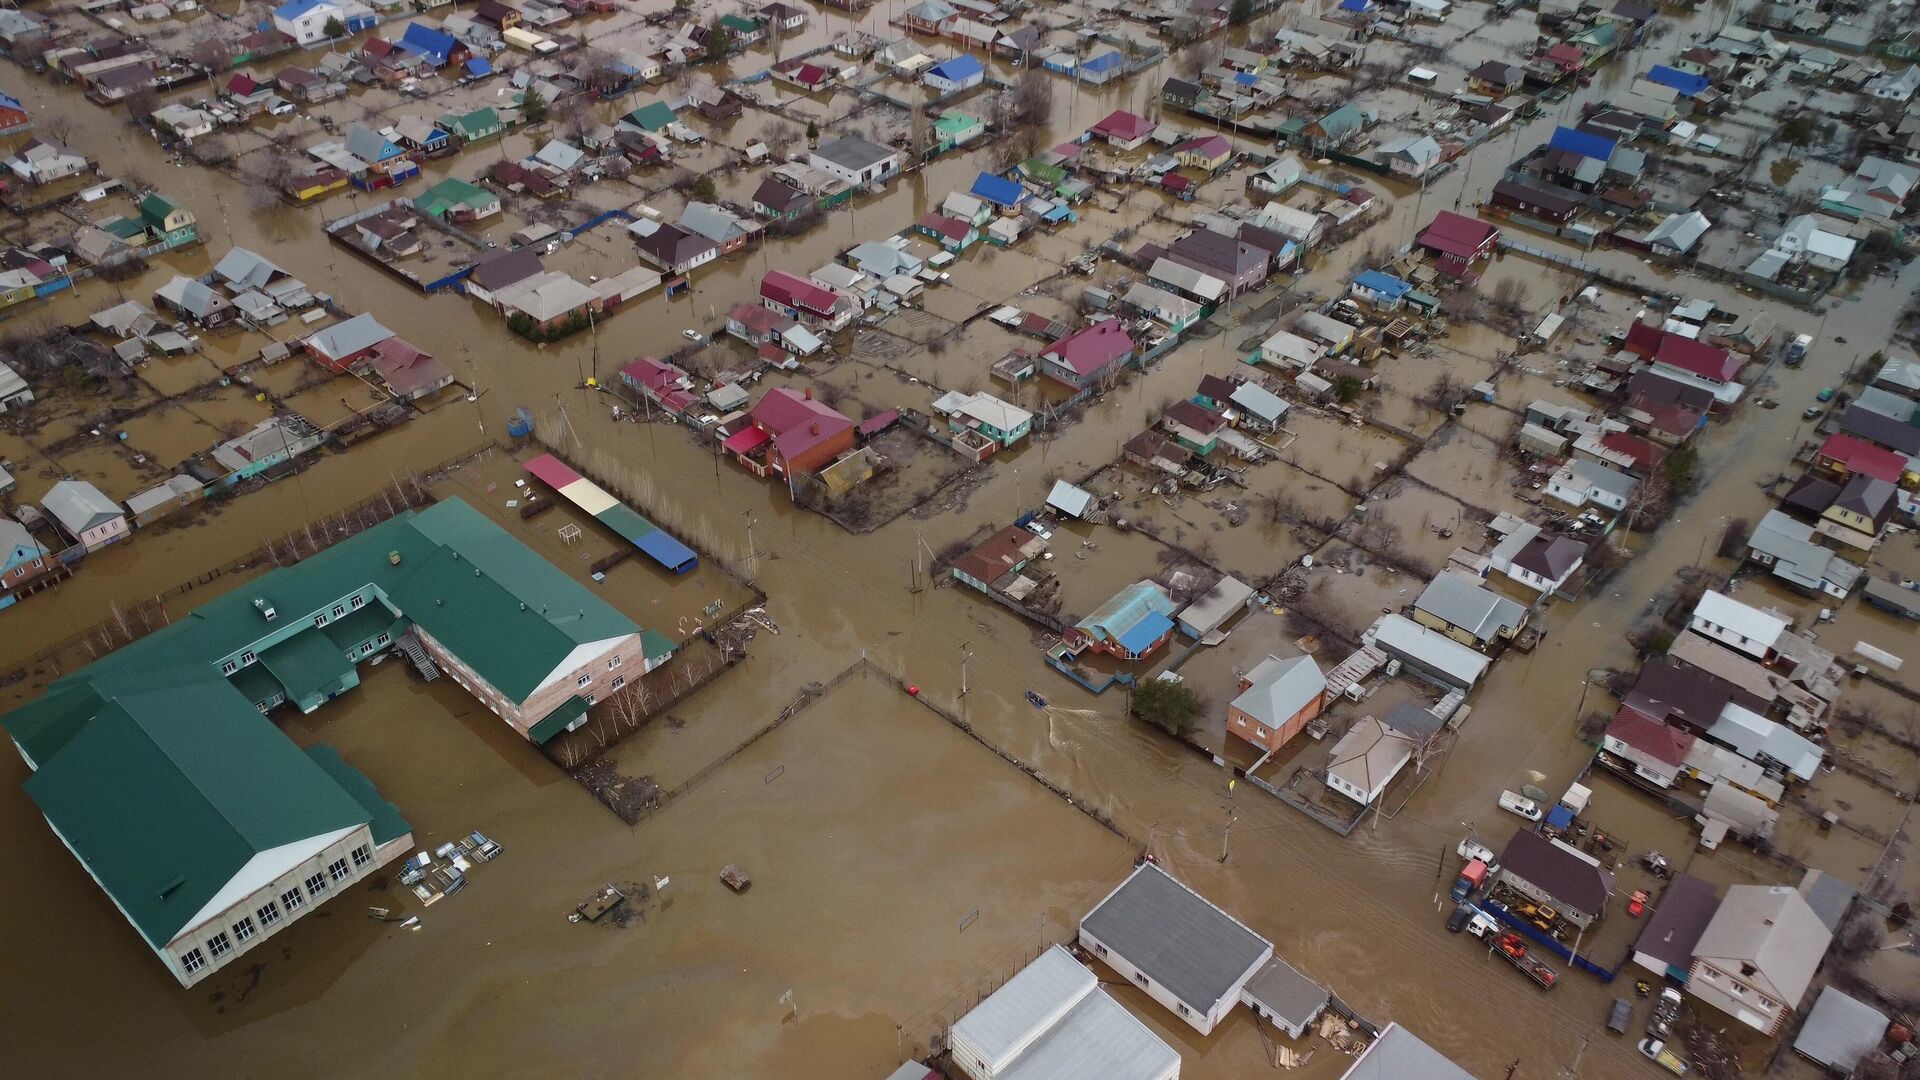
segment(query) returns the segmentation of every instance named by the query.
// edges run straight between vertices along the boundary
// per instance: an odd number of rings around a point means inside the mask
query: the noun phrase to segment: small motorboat
[[[1035,691],[1030,690],[1025,693],[1026,699],[1036,708],[1044,709],[1048,707],[1047,701]]]

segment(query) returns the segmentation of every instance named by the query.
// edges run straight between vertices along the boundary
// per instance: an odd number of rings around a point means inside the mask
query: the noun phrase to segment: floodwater
[[[22,1075],[470,1075],[550,1069],[583,1076],[880,1075],[1041,938],[1055,938],[1128,868],[1119,842],[932,718],[865,690],[836,692],[631,831],[446,683],[423,688],[384,668],[347,702],[289,725],[300,736],[332,740],[412,817],[424,842],[484,827],[509,853],[408,932],[359,918],[358,904],[411,905],[391,892],[344,899],[288,933],[257,974],[220,981],[221,998],[174,987],[17,791],[24,767],[0,755],[0,817],[14,863],[0,885],[0,925],[13,931],[0,977],[36,989],[8,1005],[9,1063]],[[784,489],[722,467],[674,427],[613,423],[603,401],[573,387],[642,353],[662,354],[750,294],[767,266],[815,267],[853,241],[890,235],[975,172],[968,156],[950,157],[805,235],[697,272],[687,299],[650,298],[565,344],[532,349],[467,300],[420,297],[322,238],[317,224],[350,204],[297,209],[256,201],[226,176],[180,169],[75,93],[22,77],[13,88],[40,117],[61,117],[109,173],[138,172],[196,211],[211,244],[178,260],[198,271],[233,242],[264,252],[353,310],[372,310],[484,391],[221,508],[202,524],[147,534],[95,558],[68,584],[6,613],[0,660],[10,663],[95,622],[109,610],[233,561],[262,541],[369,496],[392,476],[449,459],[499,433],[514,406],[563,413],[564,439],[627,470],[704,533],[744,548],[751,519],[758,577],[782,633],[755,639],[751,660],[617,750],[621,771],[685,780],[762,726],[806,684],[826,680],[863,655],[961,709],[982,738],[1044,772],[1373,1018],[1400,1020],[1480,1075],[1552,1076],[1580,1056],[1582,1077],[1642,1075],[1631,1046],[1599,1032],[1613,989],[1576,975],[1545,995],[1442,930],[1434,895],[1465,822],[1501,837],[1497,791],[1526,781],[1561,789],[1589,752],[1571,736],[1588,671],[1632,664],[1622,633],[1724,517],[1757,519],[1796,434],[1797,409],[1746,410],[1701,440],[1707,490],[1684,504],[1601,595],[1547,609],[1543,645],[1497,663],[1455,745],[1401,812],[1340,840],[1256,791],[1228,797],[1222,768],[1121,716],[1120,697],[1088,698],[1042,665],[1028,628],[961,589],[906,589],[916,545],[938,547],[1038,500],[1038,471],[1081,475],[1107,462],[1163,401],[1235,361],[1245,327],[1187,346],[1018,458],[998,462],[965,510],[854,535],[789,505]],[[1834,314],[1853,344],[1821,347],[1800,371],[1774,370],[1772,395],[1798,403],[1882,341],[1920,277],[1913,269],[1855,290]],[[1405,449],[1396,439],[1303,418],[1294,457],[1333,484],[1370,488],[1372,467]],[[1129,991],[1128,1004],[1185,1052],[1187,1077],[1244,1077],[1264,1058],[1244,1013],[1201,1041]],[[627,931],[572,926],[562,916],[600,881],[650,881],[674,882]],[[1417,192],[1396,192],[1377,233],[1397,245],[1421,214],[1484,194],[1499,170],[1482,161]],[[1307,577],[1358,628],[1368,611],[1398,603],[1410,579],[1370,568],[1364,580],[1325,567]],[[1160,75],[1101,90],[1056,84],[1057,136],[1148,98]],[[1632,794],[1607,788],[1597,798],[1635,844],[1686,850],[1685,830]],[[1856,881],[1878,860],[1873,845],[1794,829],[1795,852]],[[1219,563],[1273,574],[1294,556],[1250,525],[1220,533]],[[1742,312],[1763,302],[1720,285],[1657,277],[1620,252],[1591,258],[1656,287],[1711,296]],[[1481,441],[1460,433],[1418,475],[1441,487],[1483,483],[1458,457]],[[1785,872],[1723,850],[1689,867],[1716,880],[1781,880]],[[1913,628],[1855,616],[1846,634],[1910,655]],[[1320,254],[1306,287],[1327,288],[1351,267],[1353,251]],[[1500,161],[1545,136],[1556,116],[1474,155]],[[761,880],[747,896],[725,895],[712,875],[733,860]],[[110,291],[89,284],[54,309],[65,317],[112,303]],[[1725,16],[1706,8],[1677,25],[1657,54]],[[1141,562],[1131,553],[1086,580],[1117,588]],[[1855,806],[1870,795],[1823,776],[1813,789]],[[962,287],[998,303],[1014,292],[974,272]],[[1303,1077],[1338,1075],[1340,1058],[1323,1048]],[[846,20],[816,8],[813,33],[825,40]],[[1143,220],[1158,196],[1130,198],[1122,220]],[[1302,482],[1271,465],[1255,472],[1255,485]],[[1031,686],[1061,706],[1044,715],[1021,699]],[[474,169],[457,157],[432,163],[432,177]],[[1112,224],[1089,220],[1074,236],[1093,242]],[[108,1019],[75,1038],[79,1009]],[[1410,520],[1447,520],[1424,502]],[[1538,269],[1510,256],[1501,272]],[[1813,317],[1782,308],[1787,326]]]

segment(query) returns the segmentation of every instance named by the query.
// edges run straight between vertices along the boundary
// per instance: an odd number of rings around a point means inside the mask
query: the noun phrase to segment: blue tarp
[[[697,564],[697,556],[692,550],[664,531],[657,529],[633,541],[636,547],[663,567],[677,574],[691,571]]]
[[[970,191],[973,195],[1002,207],[1017,207],[1024,197],[1024,189],[1015,181],[986,172],[980,172]]]
[[[1245,86],[1252,86],[1256,84],[1257,80],[1255,76],[1249,73],[1243,72],[1236,72],[1233,77],[1233,81],[1238,85]]]
[[[1556,128],[1549,144],[1552,149],[1569,151],[1604,162],[1609,160],[1616,146],[1615,140],[1572,128],[1562,126]]]
[[[1167,615],[1157,611],[1151,611],[1119,637],[1119,643],[1129,654],[1140,655],[1173,629],[1174,623]]]
[[[1339,5],[1339,10],[1358,13],[1362,13],[1371,9],[1373,5],[1371,0],[1343,0]]]
[[[492,75],[494,70],[489,60],[485,58],[476,57],[466,61],[465,70],[469,77],[478,78]]]
[[[1354,284],[1377,295],[1396,300],[1413,290],[1410,283],[1382,271],[1369,269],[1355,276],[1353,280]]]
[[[928,75],[956,82],[961,82],[983,76],[984,70],[981,62],[969,55],[963,54],[935,65],[928,70]]]
[[[1548,814],[1546,818],[1546,824],[1551,827],[1564,830],[1572,824],[1574,817],[1573,811],[1564,805],[1556,805]]]
[[[1109,51],[1086,60],[1080,65],[1082,71],[1105,72],[1119,68],[1123,65],[1123,59],[1119,51]]]
[[[1697,96],[1710,88],[1710,80],[1702,75],[1682,71],[1663,65],[1656,65],[1647,72],[1645,77],[1651,82],[1671,88],[1688,97]]]

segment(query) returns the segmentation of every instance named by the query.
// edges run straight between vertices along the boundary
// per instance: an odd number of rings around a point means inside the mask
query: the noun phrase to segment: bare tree
[[[1196,43],[1181,53],[1180,70],[1188,79],[1196,79],[1208,69],[1218,64],[1224,55],[1224,47],[1218,40],[1208,40]]]

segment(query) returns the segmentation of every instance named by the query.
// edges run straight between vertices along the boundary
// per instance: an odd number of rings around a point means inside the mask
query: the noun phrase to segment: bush
[[[1183,684],[1153,679],[1149,679],[1137,687],[1132,693],[1131,710],[1134,715],[1176,736],[1183,735],[1196,725],[1203,703],[1193,691]]]

